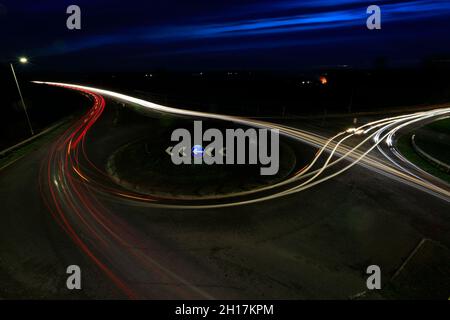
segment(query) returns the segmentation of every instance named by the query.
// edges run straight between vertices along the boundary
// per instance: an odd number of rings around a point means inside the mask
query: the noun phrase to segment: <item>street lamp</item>
[[[28,114],[27,110],[26,105],[23,98],[16,74],[14,68],[13,63],[10,63],[11,68],[16,84],[21,100],[22,104],[26,116],[27,122],[32,136],[34,133]],[[20,63],[24,64],[28,63],[28,59],[25,57],[20,57],[19,60]]]

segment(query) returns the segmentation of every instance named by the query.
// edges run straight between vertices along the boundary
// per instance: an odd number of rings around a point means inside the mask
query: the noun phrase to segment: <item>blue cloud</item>
[[[43,55],[60,54],[98,47],[119,45],[124,43],[141,44],[166,44],[211,39],[235,39],[237,44],[245,37],[255,37],[272,36],[277,34],[288,35],[294,33],[299,35],[314,31],[320,31],[339,28],[349,28],[357,26],[364,28],[367,15],[365,11],[368,4],[363,1],[349,0],[336,1],[332,0],[308,0],[306,1],[282,1],[277,3],[254,5],[254,12],[270,12],[272,16],[257,18],[235,18],[235,14],[228,12],[226,22],[222,19],[216,22],[187,23],[145,28],[131,28],[122,30],[113,34],[102,34],[86,37],[77,41],[72,41],[70,45],[64,46],[51,46],[38,51]],[[427,1],[407,1],[381,2],[382,15],[384,24],[408,22],[435,17],[446,17],[450,15],[450,2],[429,0]],[[306,8],[314,9],[301,13],[287,14],[283,9]],[[271,46],[284,46],[286,41],[277,41],[271,38]],[[235,48],[243,47],[240,43]],[[255,46],[249,42],[249,47]]]

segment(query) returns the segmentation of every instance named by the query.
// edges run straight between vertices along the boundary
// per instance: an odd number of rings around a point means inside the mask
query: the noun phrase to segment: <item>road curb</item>
[[[450,172],[450,165],[447,164],[433,157],[424,151],[418,146],[417,145],[415,141],[415,135],[414,133],[411,137],[411,143],[414,150],[415,151],[421,156],[442,170],[448,172]]]
[[[60,127],[72,119],[74,118],[70,116],[64,119],[45,129],[41,132],[15,145],[1,151],[0,152],[0,160],[6,157],[10,154],[27,145],[33,142],[39,138],[43,136]],[[2,166],[0,167],[0,171],[2,171],[24,157],[26,154],[22,155],[14,158]]]
[[[27,139],[22,141],[17,144],[10,147],[1,151],[0,152],[0,158],[5,156],[9,153],[31,142],[53,130],[62,125],[73,117],[69,117],[64,119],[49,127],[45,129],[41,132]]]

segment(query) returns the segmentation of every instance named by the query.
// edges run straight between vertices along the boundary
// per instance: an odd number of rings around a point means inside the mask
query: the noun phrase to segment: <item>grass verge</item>
[[[61,121],[61,124],[50,130],[46,133],[28,142],[23,145],[13,149],[5,154],[0,156],[0,171],[6,168],[18,160],[31,152],[36,150],[56,137],[69,127],[71,118],[73,117],[69,117]]]
[[[411,142],[411,138],[412,134],[408,134],[400,137],[397,141],[397,147],[401,154],[413,163],[425,171],[449,183],[450,183],[450,175],[444,172],[438,168],[434,166],[429,162],[416,153],[412,146]]]

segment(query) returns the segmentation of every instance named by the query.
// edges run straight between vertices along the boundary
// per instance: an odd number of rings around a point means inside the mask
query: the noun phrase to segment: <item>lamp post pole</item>
[[[34,133],[29,117],[26,106],[19,84],[14,68],[13,63],[10,63],[11,68],[15,81],[20,97],[21,101],[26,117],[27,121],[31,134],[32,135],[34,135]],[[24,57],[19,59],[19,61],[24,64],[27,63],[28,60]]]

